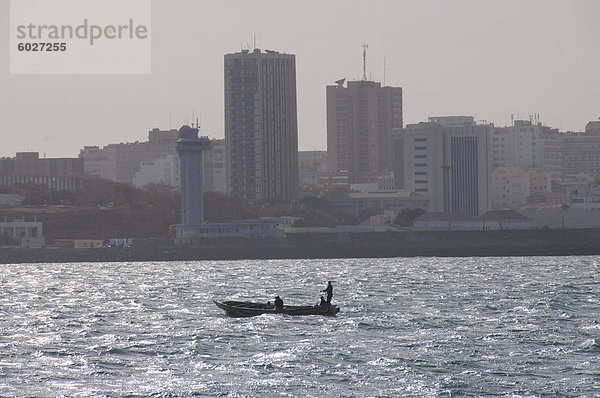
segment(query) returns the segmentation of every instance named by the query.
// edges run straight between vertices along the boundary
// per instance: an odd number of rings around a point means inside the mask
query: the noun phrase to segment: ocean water
[[[600,396],[600,257],[425,258],[106,263],[0,265],[0,396],[73,397],[396,397],[504,396],[515,397],[568,396]],[[271,300],[279,294],[287,304],[316,304],[328,279],[334,282],[333,302],[342,308],[337,317],[266,315],[250,318],[229,318],[211,302],[215,299]]]

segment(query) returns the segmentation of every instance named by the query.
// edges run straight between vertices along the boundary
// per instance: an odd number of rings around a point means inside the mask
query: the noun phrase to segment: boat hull
[[[288,306],[284,305],[282,310],[276,310],[275,308],[271,308],[266,304],[249,302],[231,301],[214,301],[214,303],[228,315],[234,317],[250,317],[265,314],[285,314],[293,316],[312,315],[316,315],[333,316],[339,312],[339,307],[334,305],[326,306]]]

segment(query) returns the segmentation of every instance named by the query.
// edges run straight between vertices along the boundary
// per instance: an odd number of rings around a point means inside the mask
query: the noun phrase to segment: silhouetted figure
[[[275,299],[275,307],[276,311],[282,311],[283,309],[283,300],[278,296],[276,296]]]
[[[325,307],[327,306],[327,302],[325,300],[323,296],[321,296],[320,299],[320,305],[321,307]]]
[[[328,285],[327,285],[326,289],[322,290],[322,292],[326,292],[327,294],[327,298],[326,302],[328,306],[329,304],[330,306],[333,293],[332,281],[328,281]]]

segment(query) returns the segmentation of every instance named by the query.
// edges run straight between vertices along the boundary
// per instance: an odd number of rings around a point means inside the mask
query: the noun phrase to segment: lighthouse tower
[[[201,226],[204,222],[203,213],[203,174],[202,155],[203,151],[212,149],[209,138],[207,137],[198,137],[198,129],[185,125],[179,129],[176,148],[180,161],[181,195],[181,224],[177,226],[176,230],[177,240],[184,241],[193,233],[193,227]]]

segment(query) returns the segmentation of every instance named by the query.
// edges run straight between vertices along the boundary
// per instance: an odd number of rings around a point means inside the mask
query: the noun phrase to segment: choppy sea
[[[585,257],[422,258],[359,259],[42,264],[0,265],[0,397],[19,397],[400,397],[506,396],[511,397],[574,396],[600,396],[600,256]],[[267,315],[250,318],[229,318],[213,304],[212,299],[268,300],[279,294],[286,304],[317,304],[328,279],[334,282],[333,302],[342,308],[336,317]]]

